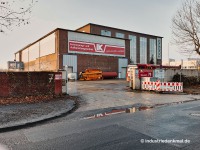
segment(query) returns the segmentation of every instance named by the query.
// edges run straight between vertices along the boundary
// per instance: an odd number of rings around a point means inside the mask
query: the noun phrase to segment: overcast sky
[[[166,60],[168,57],[168,45],[171,41],[171,20],[177,9],[180,7],[182,0],[56,0],[38,0],[38,3],[34,7],[31,19],[31,24],[24,26],[20,27],[16,27],[13,31],[9,31],[4,34],[0,33],[0,49],[1,53],[0,58],[0,67],[7,67],[6,64],[8,60],[14,60],[14,53],[29,44],[35,41],[56,28],[63,28],[67,29],[74,30],[88,23],[93,23],[108,26],[124,29],[132,31],[150,34],[164,37],[163,40],[163,60]],[[177,52],[178,48],[169,44],[169,57],[179,60],[182,59],[186,59],[187,57]]]

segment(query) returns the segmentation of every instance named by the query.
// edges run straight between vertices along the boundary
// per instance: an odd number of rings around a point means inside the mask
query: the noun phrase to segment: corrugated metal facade
[[[77,73],[77,56],[75,55],[63,55],[63,66],[67,66],[66,65],[69,67],[73,67],[73,73]]]
[[[118,77],[121,78],[125,78],[124,75],[124,68],[125,70],[128,65],[128,59],[123,58],[119,58],[118,61]]]

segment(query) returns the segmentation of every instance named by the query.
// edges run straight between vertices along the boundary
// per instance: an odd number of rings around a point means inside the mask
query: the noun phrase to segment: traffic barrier
[[[158,81],[154,82],[144,82],[146,81],[142,82],[142,90],[149,90],[169,92],[183,92],[183,83],[181,82],[162,82]]]
[[[161,90],[161,84],[160,80],[157,80],[156,83],[156,90],[159,91]]]
[[[147,90],[156,90],[156,82],[144,82],[146,81],[142,82],[142,89]]]
[[[161,90],[164,91],[179,92],[183,92],[183,83],[181,82],[162,82],[161,85]]]

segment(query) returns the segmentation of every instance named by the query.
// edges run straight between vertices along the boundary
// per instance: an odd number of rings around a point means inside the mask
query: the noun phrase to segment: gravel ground
[[[184,87],[184,92],[188,94],[200,94],[200,85],[195,85],[197,86]]]

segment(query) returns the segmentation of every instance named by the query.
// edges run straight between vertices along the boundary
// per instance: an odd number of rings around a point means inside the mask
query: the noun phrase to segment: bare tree
[[[199,55],[200,55],[200,11],[200,1],[196,0],[186,0],[186,1],[182,3],[182,5],[177,11],[175,15],[172,20],[172,32],[175,43],[179,45],[180,47],[180,51],[186,53],[192,54],[194,52]]]
[[[8,31],[8,30],[12,30],[14,26],[17,26],[26,25],[30,23],[29,21],[30,19],[31,10],[34,5],[37,1],[38,0],[0,0],[0,32],[2,33]]]

